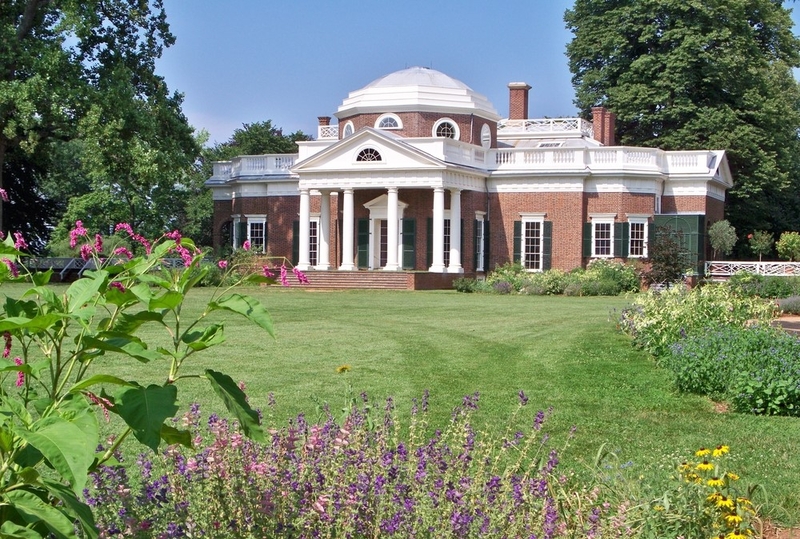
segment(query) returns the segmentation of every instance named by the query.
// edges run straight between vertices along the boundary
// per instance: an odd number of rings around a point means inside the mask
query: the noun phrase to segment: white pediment
[[[291,171],[300,176],[328,172],[346,172],[353,175],[357,175],[362,172],[369,174],[392,171],[409,170],[442,170],[447,167],[443,161],[411,145],[400,138],[372,128],[366,128],[297,163]],[[381,159],[371,161],[359,160],[359,154],[365,151],[373,156],[378,155]]]

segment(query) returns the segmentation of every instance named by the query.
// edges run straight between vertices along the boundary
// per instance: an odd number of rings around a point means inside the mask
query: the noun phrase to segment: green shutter
[[[621,258],[627,258],[628,254],[628,247],[629,225],[628,223],[615,222],[614,225],[614,245],[613,256]]]
[[[298,220],[294,220],[292,226],[292,263],[296,265],[299,261],[299,240],[300,234],[299,230],[300,228],[300,224]]]
[[[428,216],[427,220],[426,241],[426,264],[427,268],[431,268],[433,261],[433,218]]]
[[[402,269],[415,269],[416,263],[416,221],[412,218],[402,219],[402,239],[403,243],[402,248]]]
[[[369,268],[369,239],[370,233],[369,229],[370,221],[368,218],[360,218],[357,222],[357,266],[360,268]]]
[[[264,246],[263,250],[264,254],[268,253],[269,252],[268,245],[268,221],[264,221]]]
[[[244,242],[247,238],[247,222],[243,221],[239,221],[237,225],[237,242],[236,247],[242,247]]]
[[[514,221],[513,226],[513,263],[521,263],[522,237],[522,225],[521,221]]]
[[[490,224],[488,220],[484,222],[484,271],[488,273],[490,270],[490,263],[491,259],[490,254],[490,235],[489,230]]]
[[[656,240],[656,235],[657,227],[655,222],[648,222],[647,229],[647,249],[648,257],[649,259],[651,246],[653,245]]]
[[[550,270],[552,265],[552,221],[543,221],[542,246],[542,266],[541,268],[543,271]]]
[[[588,222],[583,224],[583,257],[592,257],[592,223]]]

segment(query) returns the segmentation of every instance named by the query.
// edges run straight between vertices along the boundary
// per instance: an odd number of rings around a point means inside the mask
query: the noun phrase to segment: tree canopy
[[[780,0],[577,0],[564,17],[573,38],[566,48],[578,107],[587,119],[593,106],[604,105],[617,115],[616,134],[620,144],[658,147],[666,150],[689,149],[726,149],[736,185],[728,194],[727,217],[738,230],[768,229],[776,232],[800,228],[798,188],[800,181],[800,90],[791,69],[800,66],[800,40],[793,35],[791,16]]]
[[[117,221],[126,221],[150,235],[171,227],[176,201],[171,192],[187,178],[200,151],[181,109],[182,95],[170,94],[163,79],[155,74],[155,61],[173,41],[161,0],[8,0],[0,4],[0,164],[0,187],[5,179],[29,184],[25,187],[57,201],[54,215],[44,215],[44,205],[33,216],[45,221],[60,218],[58,211],[66,211],[64,219],[79,218],[94,229],[103,230]],[[21,222],[0,216],[4,231],[21,228]],[[26,174],[13,173],[12,167],[26,162]],[[69,185],[62,185],[56,178],[69,179]]]

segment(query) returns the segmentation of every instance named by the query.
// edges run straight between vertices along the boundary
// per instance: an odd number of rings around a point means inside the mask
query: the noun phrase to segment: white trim
[[[247,229],[246,228],[247,236],[247,241],[250,242],[252,252],[260,252],[265,253],[267,249],[266,242],[267,239],[266,234],[266,215],[262,214],[245,214]],[[263,225],[261,241],[263,242],[258,251],[256,247],[253,242],[253,237],[251,225]]]
[[[544,224],[546,213],[542,212],[520,212],[521,221],[520,242],[520,262],[526,271],[531,272],[540,272],[543,270],[544,250]],[[538,223],[539,227],[539,256],[538,267],[527,267],[525,263],[526,252],[525,251],[527,235],[526,223]]]
[[[628,214],[628,222],[629,226],[628,235],[628,258],[647,258],[648,254],[648,243],[649,225],[650,227],[649,218],[651,216],[646,215]],[[642,254],[638,255],[632,254],[632,243],[633,239],[632,229],[634,224],[644,224],[643,235]]]
[[[591,221],[592,238],[591,243],[591,258],[615,258],[614,249],[614,229],[616,213],[596,213],[594,214],[588,214]],[[603,238],[603,240],[609,241],[608,253],[597,254],[597,245],[596,230],[598,225],[609,225],[609,238]]]
[[[355,133],[355,129],[354,125],[352,121],[347,121],[344,125],[342,132],[342,138],[346,138],[354,134]],[[348,132],[348,127],[350,130],[349,134]]]

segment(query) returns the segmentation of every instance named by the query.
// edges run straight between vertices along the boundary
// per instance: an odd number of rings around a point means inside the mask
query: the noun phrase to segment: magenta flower
[[[165,236],[166,237],[176,242],[176,244],[180,245],[182,237],[180,232],[178,230],[174,230],[174,231],[166,233]]]
[[[4,349],[2,355],[3,359],[9,357],[12,344],[12,337],[9,331],[5,331],[3,334],[4,344]]]
[[[25,379],[25,375],[23,372],[19,371],[17,373],[16,383],[16,387],[20,387],[24,385]],[[23,363],[22,359],[18,357],[14,357],[14,361],[17,366],[21,366]]]
[[[18,232],[14,232],[15,243],[14,245],[15,249],[21,250],[24,249],[28,249],[28,245],[23,236],[21,232],[17,231]]]
[[[115,232],[124,231],[128,234],[130,238],[136,241],[142,245],[145,249],[147,254],[150,254],[152,249],[151,245],[147,239],[140,235],[134,232],[130,224],[126,223],[118,223],[115,227]]]
[[[0,200],[1,198],[3,202],[8,202],[9,200],[9,198],[6,190],[1,188],[0,189]]]
[[[80,249],[80,255],[83,260],[86,261],[91,257],[93,250],[93,249],[92,245],[87,244],[83,244]]]
[[[80,236],[87,237],[89,232],[84,228],[81,220],[77,220],[75,224],[75,228],[70,231],[70,248],[74,249],[76,246]]]
[[[101,235],[96,233],[95,238],[95,243],[94,248],[97,253],[101,253],[103,249],[103,240]]]
[[[275,276],[274,272],[270,270],[269,266],[265,265],[262,268],[264,276],[268,278],[274,278]]]
[[[121,282],[117,281],[111,281],[113,282],[109,283],[109,288],[118,289],[121,293],[125,293],[126,289],[124,285]]]
[[[285,265],[286,264],[282,264],[280,270],[280,279],[282,286],[290,286],[290,284],[287,277],[287,269]]]
[[[217,266],[221,269],[226,269],[228,266],[228,261],[226,260],[219,260]]]
[[[2,258],[3,263],[5,263],[13,277],[15,278],[19,276],[19,272],[17,267],[15,263],[9,259],[7,258]]]
[[[300,283],[301,284],[309,284],[309,281],[304,273],[296,267],[293,267],[292,270],[294,274]]]
[[[250,250],[251,244],[249,240],[247,240],[243,242],[242,248],[243,250],[248,251]]]
[[[129,259],[133,258],[133,254],[125,247],[117,247],[113,252],[114,255],[120,256],[124,256],[128,259]]]

